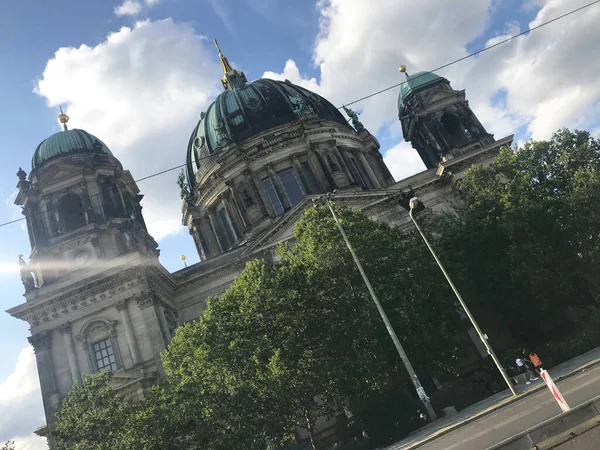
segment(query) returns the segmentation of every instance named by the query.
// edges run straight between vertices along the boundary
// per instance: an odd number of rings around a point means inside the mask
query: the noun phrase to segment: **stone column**
[[[215,237],[215,239],[222,254],[224,251],[223,246],[220,239],[219,240],[219,235],[217,231],[216,225],[213,213],[209,211],[207,211],[207,216],[208,216],[212,232]]]
[[[307,161],[309,166],[315,177],[317,183],[321,192],[327,192],[331,190],[328,184],[328,181],[320,162],[313,147],[313,144],[311,144],[308,151],[308,156]]]
[[[301,165],[296,155],[292,155],[292,161],[293,167],[300,182],[303,189],[305,195],[310,194],[317,194],[315,193],[310,192],[309,185],[306,179],[305,178]]]
[[[127,209],[126,205],[121,188],[117,182],[115,182],[115,184],[119,197],[124,216],[127,216]]]
[[[168,323],[165,316],[163,307],[160,301],[157,299],[154,306],[159,320],[160,326],[162,330],[166,346],[170,343],[171,339],[171,335],[169,329]]]
[[[363,151],[359,151],[357,152],[361,163],[365,169],[365,170],[375,188],[379,188],[382,186],[381,185],[378,179],[374,173],[373,170],[368,162],[365,157]]]
[[[233,186],[231,181],[227,181],[226,184],[231,195],[234,206],[239,217],[244,230],[248,226],[247,221],[247,217],[245,217],[245,209],[241,205],[238,199],[236,191]]]
[[[64,345],[67,352],[67,360],[70,373],[71,377],[73,383],[80,381],[80,371],[78,366],[77,359],[71,331],[71,323],[66,323],[60,327],[60,332],[63,338]]]
[[[124,326],[127,342],[132,359],[134,365],[140,364],[141,360],[139,349],[132,324],[128,307],[128,300],[124,300],[117,302],[116,307],[119,312],[121,320]]]
[[[200,231],[202,236],[205,240],[206,245],[205,252],[207,256],[214,256],[219,254],[219,247],[218,242],[212,230],[211,225],[209,221],[206,216],[202,216],[199,220],[197,227]]]
[[[290,205],[285,195],[284,194],[284,190],[280,182],[278,177],[273,168],[272,165],[268,164],[267,167],[268,174],[275,188],[277,195],[283,206],[285,210],[289,209]]]
[[[205,246],[203,243],[203,239],[201,236],[201,232],[200,227],[195,224],[192,224],[192,229],[189,230],[190,235],[192,236],[197,249],[197,251],[200,257],[201,261],[207,260],[207,256]]]
[[[54,371],[51,349],[52,345],[52,336],[49,331],[30,336],[28,340],[33,347],[35,352],[42,397],[46,418],[50,426],[54,421],[54,415],[58,408],[59,398]]]
[[[262,190],[261,183],[256,174],[246,169],[243,174],[247,178],[249,178],[248,186],[251,192],[250,193],[252,196],[254,201],[258,206],[263,217],[267,215],[266,205],[265,200],[261,194]]]
[[[357,184],[359,180],[355,180],[349,168],[345,159],[338,148],[336,144],[335,146],[335,141],[333,141],[332,147],[335,155],[337,158],[341,166],[341,168],[344,172],[349,182],[349,184]]]
[[[377,148],[373,148],[370,153],[377,163],[377,167],[379,168],[380,173],[380,177],[383,181],[382,185],[387,185],[392,184],[395,182],[394,178],[388,168],[383,159],[383,156]]]
[[[235,225],[235,219],[234,221],[235,216],[228,200],[225,199],[225,195],[222,193],[220,196],[221,203],[225,210],[230,222],[233,234],[234,234],[236,241],[240,237]],[[228,225],[230,224],[225,224]]]

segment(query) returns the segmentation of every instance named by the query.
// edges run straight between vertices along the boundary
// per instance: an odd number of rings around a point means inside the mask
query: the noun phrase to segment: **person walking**
[[[537,373],[537,370],[535,364],[524,354],[521,359],[521,360],[526,367],[526,369],[530,375],[529,376],[529,381],[535,381],[539,379],[539,373]],[[537,359],[540,363],[541,365],[541,362],[534,353],[532,353]]]
[[[522,357],[518,357],[515,361],[517,367],[520,374],[525,374],[526,385],[531,383],[530,379],[531,377],[528,369],[525,364],[525,362]]]
[[[539,378],[542,367],[542,362],[538,355],[537,354],[532,352],[529,356],[528,360],[533,366],[533,373]]]

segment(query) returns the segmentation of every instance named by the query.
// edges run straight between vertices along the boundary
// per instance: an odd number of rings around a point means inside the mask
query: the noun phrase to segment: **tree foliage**
[[[57,415],[58,422],[55,432],[58,448],[64,449],[89,450],[107,450],[115,448],[122,448],[125,432],[128,428],[129,419],[133,410],[132,406],[112,390],[109,382],[111,377],[110,373],[103,372],[95,375],[84,374],[81,382],[75,383],[67,397],[63,402],[61,410]]]
[[[502,318],[503,324],[521,344],[542,342],[553,337],[559,337],[572,328],[573,310],[597,305],[600,282],[600,143],[585,132],[561,130],[548,141],[530,142],[513,150],[504,149],[490,167],[474,166],[460,184],[467,205],[456,217],[445,216],[433,222],[435,229],[443,231],[441,240],[451,267],[473,299]]]
[[[210,420],[222,423],[240,448],[263,448],[265,443],[256,436],[271,436],[279,445],[291,440],[295,425],[312,432],[317,417],[333,417],[346,411],[356,410],[374,396],[405,386],[412,388],[385,327],[328,209],[310,208],[295,226],[295,243],[279,247],[277,262],[253,261],[221,298],[211,298],[202,319],[179,330],[164,357],[164,363],[170,382],[212,407],[206,410]],[[371,221],[362,213],[338,208],[339,216],[400,338],[417,370],[442,376],[452,373],[456,348],[447,344],[457,336],[458,320],[450,291],[441,283],[439,273],[430,258],[424,257],[422,243],[384,224]]]

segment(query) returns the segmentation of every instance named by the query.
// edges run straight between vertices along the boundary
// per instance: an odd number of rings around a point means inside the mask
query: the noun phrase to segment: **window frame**
[[[114,372],[124,371],[124,367],[118,342],[117,320],[109,320],[102,318],[93,318],[83,325],[79,334],[75,337],[80,343],[87,356],[89,373],[100,373],[95,357],[94,344],[109,339],[111,344],[117,368]]]
[[[116,372],[119,368],[116,352],[111,337],[108,337],[91,343],[90,345],[92,353],[93,353],[92,358],[94,360],[95,368],[96,372],[100,372],[105,370],[109,368],[111,372]],[[108,358],[109,362],[109,366],[99,367],[99,363],[98,352],[103,350],[107,350],[107,356],[103,356],[100,353],[100,359]],[[96,346],[102,343],[109,343],[112,354],[108,354],[109,347],[105,344],[105,348],[97,350]],[[113,356],[114,361],[110,362],[110,356]],[[114,368],[112,367],[114,363]]]

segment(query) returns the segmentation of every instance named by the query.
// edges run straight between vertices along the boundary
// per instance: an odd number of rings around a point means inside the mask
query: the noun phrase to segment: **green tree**
[[[575,308],[583,309],[598,302],[600,246],[600,143],[585,132],[561,130],[548,141],[530,142],[513,150],[504,149],[490,167],[475,166],[468,171],[460,186],[467,205],[457,216],[444,216],[430,222],[430,231],[437,230],[442,236],[438,241],[449,261],[449,266],[471,300],[496,313],[520,343],[538,343],[570,331],[573,322],[568,318]]]
[[[61,410],[57,415],[58,421],[55,432],[58,448],[62,449],[93,450],[105,450],[117,448],[132,448],[123,445],[128,423],[134,407],[126,402],[123,398],[113,391],[110,385],[111,374],[107,372],[92,375],[84,374],[81,381],[74,384],[69,394],[63,402]]]
[[[1,448],[0,450],[15,450],[15,448],[14,441],[7,441]]]
[[[346,410],[357,411],[375,395],[399,389],[412,393],[412,387],[393,345],[328,209],[311,207],[295,227],[295,243],[278,248],[279,262],[256,261],[249,263],[244,271],[220,299],[212,298],[202,319],[179,329],[163,359],[169,382],[206,405],[207,420],[222,424],[239,448],[264,448],[263,436],[271,436],[280,445],[292,439],[294,426],[304,427],[312,437],[317,417],[332,417]],[[450,290],[441,281],[439,272],[415,237],[370,220],[362,213],[339,209],[338,213],[415,367],[422,373],[429,372],[441,377],[451,375],[457,350],[456,339],[459,322]],[[315,449],[320,444],[313,439]]]

